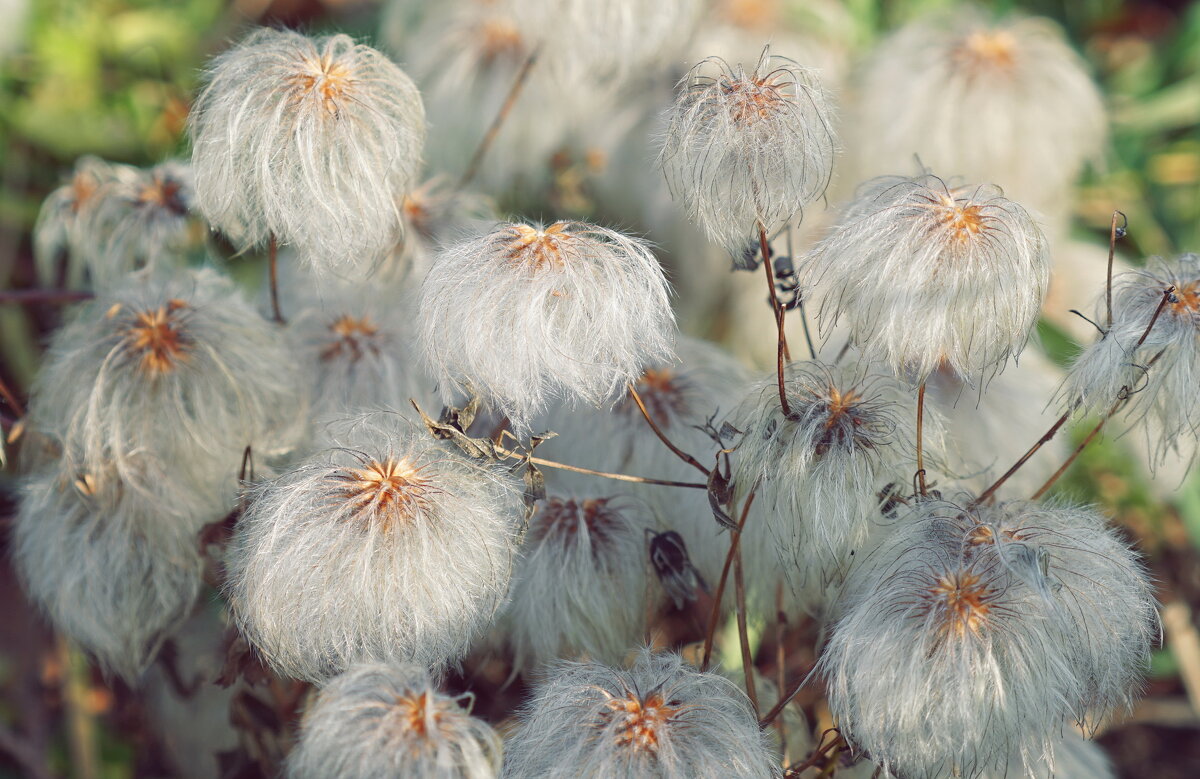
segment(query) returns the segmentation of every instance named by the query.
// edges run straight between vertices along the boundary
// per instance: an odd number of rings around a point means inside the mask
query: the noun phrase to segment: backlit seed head
[[[682,200],[690,218],[699,223],[710,238],[738,256],[758,234],[759,224],[771,232],[795,217],[808,204],[822,197],[831,175],[835,143],[827,99],[814,74],[785,58],[774,56],[765,48],[755,68],[750,72],[713,57],[700,63],[679,84],[679,95],[671,114],[659,160],[675,197]]]
[[[794,362],[784,370],[790,416],[783,415],[775,374],[757,381],[733,417],[733,425],[743,432],[735,459],[735,484],[741,497],[756,491],[756,502],[765,508],[763,519],[798,587],[841,569],[850,562],[850,553],[862,546],[873,523],[879,520],[879,490],[890,481],[907,482],[915,459],[915,432],[912,415],[900,411],[908,402],[908,391],[886,376],[863,378],[854,370],[821,363]],[[935,452],[941,432],[936,414],[926,420],[926,445]]]
[[[214,60],[189,118],[198,207],[211,223],[242,248],[265,245],[272,236],[284,245],[294,245],[302,259],[312,267],[339,270],[370,268],[401,238],[400,202],[418,174],[425,133],[424,109],[418,91],[407,75],[380,53],[341,34],[314,39],[286,30],[260,29]]]
[[[303,431],[305,402],[298,390],[297,368],[278,329],[271,327],[237,292],[230,281],[209,269],[134,276],[79,309],[71,322],[55,333],[47,359],[32,391],[31,414],[35,427],[57,441],[69,462],[65,467],[86,473],[113,468],[126,489],[153,495],[159,475],[146,471],[144,458],[161,464],[179,488],[193,490],[197,521],[211,520],[200,508],[215,500],[232,507],[244,448],[250,445],[261,464],[289,450]]]
[[[1042,18],[989,19],[975,7],[955,8],[939,15],[928,15],[909,23],[883,41],[863,69],[847,126],[854,139],[848,145],[857,179],[892,173],[909,166],[914,154],[934,169],[975,181],[996,182],[1015,200],[1061,220],[1070,210],[1070,187],[1087,162],[1100,160],[1108,131],[1104,101],[1084,62],[1052,21]]]
[[[226,508],[210,499],[206,507],[197,508],[197,498],[178,492],[170,473],[149,458],[137,457],[153,477],[154,495],[125,487],[112,467],[89,472],[74,471],[60,462],[27,477],[14,527],[13,559],[27,594],[58,630],[94,657],[101,667],[133,683],[154,658],[163,639],[188,616],[202,585],[203,564],[194,538],[198,524],[219,520]]]
[[[1077,357],[1060,394],[1064,406],[1104,415],[1124,396],[1130,399],[1130,414],[1134,421],[1151,420],[1146,432],[1153,465],[1160,464],[1172,451],[1191,461],[1195,456],[1200,426],[1200,411],[1194,401],[1196,381],[1200,381],[1200,255],[1184,254],[1171,259],[1151,258],[1143,269],[1121,274],[1114,279],[1112,328]],[[1105,317],[1103,294],[1097,304],[1098,317]],[[1175,290],[1164,301],[1164,293],[1171,288]]]
[[[892,532],[852,567],[842,594],[841,614],[820,663],[828,680],[830,706],[844,736],[891,772],[906,777],[929,777],[999,770],[1015,756],[1031,772],[1051,754],[1063,728],[1073,722],[1093,726],[1113,709],[1127,706],[1148,655],[1157,619],[1149,585],[1135,554],[1091,510],[1016,502],[969,508],[938,499],[924,499],[900,516]]]
[[[452,697],[437,691],[425,669],[410,665],[357,664],[325,685],[303,717],[298,743],[288,756],[286,773],[290,779],[323,779],[330,776],[345,779],[368,779],[381,776],[401,776],[419,779],[492,779],[499,773],[502,745],[499,737],[488,724],[470,714],[470,695]]]
[[[886,363],[918,384],[944,364],[963,377],[994,373],[1023,348],[1038,316],[1050,277],[1047,239],[1027,212],[992,186],[955,187],[932,175],[913,177],[886,177],[865,183],[848,206],[838,226],[807,257],[801,269],[806,282],[819,288],[821,326],[827,330],[842,319],[868,360]]]
[[[518,562],[505,619],[519,667],[529,669],[561,657],[588,657],[603,662],[618,662],[641,635],[647,586],[644,535],[648,523],[643,510],[632,500],[618,496],[550,496],[538,504]]]
[[[305,460],[294,469],[255,488],[228,553],[228,593],[239,627],[277,673],[318,682],[363,661],[410,662],[435,670],[459,659],[491,622],[508,589],[519,517],[516,490],[506,474],[472,462],[393,413],[375,412],[340,420],[324,435],[336,445]]]
[[[545,677],[522,714],[522,723],[506,745],[505,777],[651,776],[673,779],[685,777],[759,777],[772,775],[774,758],[746,697],[736,685],[718,674],[698,672],[685,665],[677,654],[654,655],[644,649],[628,671],[591,663],[560,663],[546,669]]]
[[[448,401],[459,391],[475,392],[522,431],[553,396],[600,405],[611,401],[626,382],[637,377],[646,363],[671,357],[675,326],[668,300],[668,286],[657,260],[644,243],[611,230],[582,223],[560,222],[547,226],[517,223],[496,225],[487,234],[445,247],[435,262],[420,292],[421,338],[426,367],[438,377],[441,392]]]

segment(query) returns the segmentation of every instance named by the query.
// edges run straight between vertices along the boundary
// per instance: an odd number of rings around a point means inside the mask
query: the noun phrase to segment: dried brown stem
[[[746,599],[740,541],[735,546],[733,571],[735,590],[736,616],[744,679],[747,694],[757,717],[759,708],[755,682],[753,677],[754,663],[749,641],[747,618]]]
[[[703,489],[708,490],[707,483],[674,481],[616,473],[605,472],[571,465],[536,457],[528,457],[497,445],[495,450],[503,456],[512,458],[525,459],[534,464],[546,467],[621,481],[673,487]]]
[[[473,181],[487,152],[493,144],[500,130],[520,96],[539,55],[539,49],[534,49],[522,65],[516,76],[502,105],[475,151],[467,167],[456,186],[458,190],[463,189]]]
[[[279,301],[278,286],[278,241],[273,233],[269,237],[268,256],[269,289],[274,321],[282,325],[287,322],[282,314]]]
[[[88,300],[95,297],[94,292],[59,289],[23,289],[0,291],[0,304],[11,303],[26,305],[45,303],[64,304]]]
[[[828,755],[832,751],[836,752],[847,744],[839,732],[836,737],[828,744],[818,748],[805,760],[787,768],[784,773],[785,779],[796,777],[809,768],[816,767],[826,760]],[[823,739],[825,734],[821,734]]]
[[[13,393],[1,376],[0,379],[0,396],[9,406],[15,414],[18,420],[23,419],[26,413],[24,408],[14,392]]]
[[[923,444],[923,427],[926,384],[924,380],[920,385],[918,392],[916,426],[916,454],[917,474],[920,495],[925,496],[927,492],[926,474],[924,465]]]
[[[628,390],[630,394],[646,421],[657,436],[675,455],[707,476],[711,475],[709,469],[705,467],[694,457],[678,448],[666,435],[650,415],[642,399],[633,383],[628,383]]]
[[[764,226],[759,222],[759,230],[760,250],[769,289],[771,303],[776,322],[777,334],[777,380],[781,409],[785,417],[790,417],[791,413],[786,397],[784,371],[785,360],[790,361],[790,352],[786,341],[784,311],[778,299],[768,240]]]
[[[718,584],[713,596],[714,599],[705,640],[701,666],[702,671],[707,670],[710,664],[717,623],[720,615],[720,607],[726,585],[732,565],[740,544],[741,533],[748,517],[749,511],[755,497],[753,490],[748,496],[744,504],[737,531],[731,533],[730,548],[725,560]]]
[[[1106,292],[1106,309],[1107,327],[1111,329],[1113,322],[1113,304],[1112,287],[1113,269],[1115,253],[1115,246],[1118,236],[1117,220],[1119,216],[1124,218],[1124,214],[1119,211],[1114,211],[1111,219],[1109,249],[1107,261]]]
[[[1055,437],[1057,433],[1070,417],[1071,412],[1069,411],[1061,415],[1051,427],[1030,449],[1025,452],[1019,460],[971,503],[972,507],[983,504],[1043,446]]]
[[[766,715],[762,716],[759,722],[761,728],[768,727],[783,711],[799,692],[808,682],[811,678],[816,668],[814,668],[793,685],[786,693],[782,693],[779,700]]]

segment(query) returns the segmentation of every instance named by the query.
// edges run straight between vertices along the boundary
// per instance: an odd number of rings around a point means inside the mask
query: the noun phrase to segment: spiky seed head
[[[243,248],[265,245],[270,237],[295,247],[304,261],[316,268],[342,270],[372,267],[401,237],[400,200],[416,179],[425,132],[424,109],[418,91],[409,77],[382,54],[343,35],[310,38],[287,30],[259,29],[213,61],[189,118],[198,207],[211,223]]]
[[[795,217],[808,204],[822,197],[830,179],[836,142],[832,130],[831,108],[815,74],[765,48],[755,68],[750,72],[715,58],[702,61],[680,82],[678,99],[672,109],[659,160],[675,198],[682,200],[690,218],[699,223],[709,237],[738,257],[758,236],[759,224],[771,232]]]
[[[650,776],[672,779],[687,777],[759,777],[772,775],[774,758],[746,697],[736,685],[718,674],[697,672],[675,654],[653,654],[644,649],[628,671],[593,663],[560,663],[547,669],[545,677],[522,713],[520,726],[506,744],[505,777]]]
[[[1104,101],[1083,60],[1064,38],[1060,28],[1048,19],[1013,16],[999,21],[988,18],[971,6],[917,19],[886,38],[872,55],[862,73],[849,127],[855,138],[852,163],[860,179],[895,172],[910,164],[914,154],[934,169],[975,181],[992,181],[1002,186],[1011,198],[1057,218],[1070,211],[1069,189],[1087,162],[1101,159],[1107,133]]]
[[[864,543],[871,526],[879,520],[879,490],[890,481],[907,482],[915,455],[914,417],[900,410],[907,405],[909,392],[889,377],[861,377],[856,370],[827,364],[794,362],[786,367],[784,377],[790,415],[784,416],[775,374],[757,381],[733,416],[733,425],[743,432],[735,457],[735,485],[742,500],[754,490],[768,531],[792,572],[793,587],[833,574],[850,562],[850,554]],[[939,438],[938,419],[932,414],[925,430],[932,450]]]
[[[153,496],[126,487],[113,467],[80,472],[61,462],[27,476],[14,529],[13,559],[27,594],[49,618],[55,628],[91,654],[103,668],[133,682],[153,660],[163,639],[188,615],[201,589],[203,566],[196,543],[195,498],[178,495],[175,483],[156,466],[149,470],[155,475]],[[217,521],[226,509],[211,500],[200,521]],[[138,456],[139,461],[150,466],[149,458]]]
[[[320,681],[363,661],[409,662],[437,670],[462,657],[491,621],[508,588],[519,516],[515,489],[506,475],[466,459],[393,413],[374,412],[341,420],[326,433],[337,445],[307,459],[292,470],[256,488],[228,553],[228,593],[239,627],[276,671],[289,677]]]
[[[562,657],[587,657],[603,662],[618,662],[641,637],[646,591],[646,564],[643,538],[648,521],[635,501],[619,496],[551,496],[538,503],[518,563],[505,620],[514,649],[516,666],[529,669]]]
[[[177,485],[192,491],[198,521],[210,521],[205,508],[213,499],[232,507],[243,450],[250,445],[261,461],[290,450],[301,433],[305,400],[298,390],[297,369],[281,335],[240,296],[229,280],[208,269],[131,277],[80,308],[69,323],[54,334],[47,359],[33,389],[30,412],[34,427],[57,441],[69,461],[64,467],[83,472],[100,472],[113,467],[125,489],[154,494],[155,482],[166,472]]]
[[[830,705],[844,735],[888,769],[902,776],[933,777],[956,771],[965,775],[1001,768],[1015,754],[1031,763],[1050,753],[1064,726],[1071,722],[1093,725],[1113,708],[1126,706],[1148,657],[1156,621],[1154,603],[1146,576],[1134,553],[1091,510],[1013,502],[973,509],[929,498],[915,504],[890,535],[851,569],[843,594],[842,613],[820,662],[828,681]]]
[[[439,378],[440,389],[447,400],[459,391],[473,391],[511,420],[515,429],[523,431],[553,396],[598,405],[612,401],[624,383],[637,377],[647,362],[671,357],[675,326],[668,299],[668,286],[657,260],[644,243],[611,230],[579,222],[559,222],[549,225],[514,223],[497,225],[484,235],[448,246],[439,255],[420,292],[421,342],[427,368]]]
[[[1021,352],[1038,317],[1049,279],[1049,258],[1046,237],[1027,211],[991,186],[952,186],[928,173],[914,178],[891,176],[870,181],[860,187],[837,227],[807,256],[800,270],[805,281],[819,288],[821,322],[826,331],[842,319],[867,359],[886,363],[918,384],[944,364],[966,378],[1000,371],[1008,358]]]
[[[1122,274],[1114,279],[1113,324],[1103,336],[1080,354],[1071,368],[1060,395],[1065,407],[1105,415],[1122,397],[1130,400],[1130,413],[1136,422],[1149,418],[1154,424],[1146,429],[1153,465],[1159,464],[1173,451],[1190,460],[1195,457],[1197,437],[1200,433],[1200,411],[1194,401],[1196,381],[1200,381],[1200,254],[1183,254],[1172,259],[1150,258],[1145,268]],[[1105,316],[1103,295],[1097,305],[1097,316]],[[1164,293],[1171,288],[1175,290],[1164,301]]]
[[[488,724],[470,714],[470,695],[454,697],[438,692],[425,669],[411,665],[362,664],[354,666],[325,685],[302,719],[298,743],[288,756],[286,772],[289,779],[317,779],[327,777],[362,779],[383,776],[403,776],[418,779],[492,779],[499,773],[502,747],[500,738]]]

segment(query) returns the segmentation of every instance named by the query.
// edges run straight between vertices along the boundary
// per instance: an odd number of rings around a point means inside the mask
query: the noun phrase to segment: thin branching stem
[[[1112,283],[1115,252],[1115,245],[1118,238],[1119,229],[1117,225],[1118,216],[1126,220],[1124,213],[1118,211],[1114,211],[1111,219],[1109,249],[1107,261],[1106,290],[1106,312],[1107,328],[1111,329],[1113,322],[1113,288]]]
[[[741,534],[747,520],[750,509],[755,497],[755,492],[751,491],[745,501],[736,532],[731,532],[730,546],[714,595],[703,652],[701,666],[702,671],[707,670],[710,664],[717,624],[720,616],[720,608],[724,592],[733,562],[738,550],[740,543]]]
[[[1058,432],[1071,416],[1071,410],[1062,414],[1043,436],[1028,450],[1022,455],[1020,459],[973,501],[971,505],[973,507],[980,505],[991,498],[1000,487],[1012,476],[1043,446],[1055,437]]]
[[[746,603],[746,597],[740,541],[732,546],[735,550],[734,555],[733,573],[735,589],[736,617],[745,687],[757,718],[759,709],[755,682],[753,677],[754,669],[754,662],[749,640]]]
[[[783,309],[778,299],[768,239],[764,227],[760,221],[758,226],[759,230],[760,250],[769,289],[771,303],[776,322],[777,334],[777,379],[780,402],[782,411],[785,417],[790,417],[791,413],[785,390],[784,369],[785,361],[790,361],[790,353],[786,339],[784,313]]]
[[[923,440],[923,428],[926,385],[924,380],[920,385],[918,392],[916,416],[916,454],[917,474],[920,495],[925,496],[927,492],[926,473],[924,465]]]
[[[0,396],[9,406],[19,420],[24,418],[26,413],[23,405],[0,375]]]
[[[638,407],[643,417],[657,436],[675,455],[707,476],[711,475],[709,469],[702,465],[696,458],[682,450],[673,443],[653,419],[633,383],[628,383],[628,391]]]
[[[498,135],[500,130],[520,96],[539,55],[539,49],[534,49],[523,63],[515,78],[503,103],[471,158],[469,163],[457,184],[457,190],[462,190],[472,182],[477,174],[483,160]]]
[[[274,321],[283,326],[287,322],[282,314],[279,300],[278,285],[278,242],[276,236],[272,233],[269,238],[268,251],[268,268],[270,297]]]
[[[615,480],[636,483],[684,488],[703,489],[708,490],[707,483],[666,480],[618,473],[605,472],[562,463],[537,457],[527,457],[517,452],[495,445],[496,452],[505,457],[524,460],[536,465]]]

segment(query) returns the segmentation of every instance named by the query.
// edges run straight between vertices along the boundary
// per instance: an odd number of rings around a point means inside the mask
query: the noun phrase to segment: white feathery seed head
[[[560,658],[584,657],[607,663],[620,661],[629,649],[642,639],[647,565],[644,536],[648,523],[636,501],[622,496],[588,497],[551,495],[538,503],[526,535],[510,593],[511,601],[505,616],[518,667],[529,669]]]
[[[103,668],[133,682],[152,661],[163,638],[187,616],[201,589],[203,568],[196,541],[196,519],[178,509],[181,503],[168,479],[157,481],[154,497],[125,487],[113,467],[81,472],[66,466],[46,468],[26,478],[14,530],[13,558],[26,592],[61,632],[93,656]],[[202,521],[217,521],[225,509],[212,505]]]
[[[178,484],[188,486],[198,502],[224,501],[232,505],[244,448],[249,445],[257,455],[279,455],[294,445],[304,408],[294,362],[277,328],[263,319],[238,293],[231,281],[209,269],[133,277],[78,309],[72,321],[54,334],[47,357],[32,392],[31,415],[35,427],[59,441],[68,460],[64,468],[95,473],[111,467],[126,489],[153,494],[155,483],[167,473]]]
[[[775,373],[758,381],[733,416],[733,424],[743,433],[734,456],[734,483],[742,499],[754,490],[762,521],[777,545],[795,587],[838,571],[850,562],[850,553],[863,545],[873,524],[881,521],[879,490],[892,480],[907,484],[915,465],[915,415],[910,411],[909,391],[887,376],[861,377],[855,370],[819,362],[793,362],[785,368],[785,385],[790,415],[783,415]],[[941,427],[935,414],[925,419],[926,446],[935,451]]]
[[[1049,281],[1048,243],[1041,229],[1023,207],[1004,197],[994,185],[953,186],[927,173],[917,177],[887,176],[863,184],[837,227],[799,264],[803,280],[819,288],[821,324],[826,331],[842,318],[868,360],[886,362],[896,372],[919,383],[944,364],[966,378],[999,371],[1010,356],[1019,355],[1036,322]]]
[[[697,64],[679,84],[679,94],[670,116],[659,159],[674,197],[681,200],[690,218],[698,223],[710,238],[738,257],[757,239],[760,224],[770,233],[793,219],[804,206],[821,198],[830,180],[836,145],[829,102],[814,73],[785,58],[771,55],[765,47],[755,68],[749,73],[740,65],[733,67],[716,57]]]
[[[487,197],[476,192],[459,190],[448,178],[439,175],[429,178],[404,196],[402,206],[403,240],[387,257],[375,278],[379,281],[418,286],[428,272],[436,255],[438,246],[475,229],[480,225],[494,223],[497,217],[494,203]]]
[[[460,391],[475,392],[493,408],[507,416],[519,432],[555,397],[598,405],[611,402],[626,382],[636,379],[647,362],[670,358],[676,329],[668,298],[669,287],[658,262],[645,243],[609,229],[578,222],[557,222],[549,226],[521,223],[498,224],[485,234],[445,247],[433,264],[420,293],[421,344],[427,366],[439,379],[440,390],[448,400]]]
[[[1069,189],[1087,161],[1100,160],[1108,129],[1103,99],[1082,58],[1066,42],[1060,28],[1050,19],[1015,16],[996,22],[975,7],[919,18],[884,40],[865,66],[857,91],[859,96],[849,124],[859,137],[851,145],[859,178],[891,173],[909,164],[915,154],[930,167],[975,181],[996,181],[1014,198],[1045,213],[1069,212]]]
[[[518,492],[504,472],[472,462],[395,413],[374,412],[343,420],[328,433],[339,445],[310,457],[286,474],[257,486],[228,551],[228,595],[240,629],[276,672],[292,678],[320,681],[361,661],[411,662],[437,671],[465,655],[474,639],[490,624],[508,589],[520,516]]]
[[[100,236],[91,235],[92,215],[102,198],[102,190],[111,182],[129,183],[137,178],[137,169],[130,166],[107,162],[91,155],[78,158],[71,176],[63,185],[53,191],[42,204],[33,232],[33,249],[39,275],[43,284],[53,286],[58,284],[60,255],[65,251],[68,257],[66,285],[71,288],[80,287],[90,259],[94,256]]]
[[[1173,259],[1151,258],[1145,268],[1122,274],[1114,279],[1113,302],[1113,324],[1106,334],[1081,353],[1070,370],[1060,396],[1069,408],[1078,407],[1091,413],[1106,414],[1123,396],[1131,399],[1130,413],[1136,421],[1148,417],[1156,423],[1150,434],[1152,464],[1159,464],[1173,451],[1190,460],[1195,457],[1197,437],[1200,433],[1200,404],[1195,403],[1196,388],[1200,382],[1200,254],[1183,254]],[[1097,316],[1105,317],[1103,298],[1097,306]],[[1164,292],[1174,286],[1174,290],[1164,302]]]
[[[736,684],[715,673],[703,673],[690,668],[677,654],[654,654],[644,649],[628,671],[593,663],[563,663],[550,667],[524,711],[519,728],[506,743],[504,777],[605,777],[630,776],[681,779],[685,777],[750,779],[774,775],[774,758],[747,697]]]
[[[323,687],[302,718],[298,742],[287,757],[286,774],[289,779],[373,779],[384,776],[409,777],[416,779],[492,779],[499,773],[503,743],[488,723],[470,715],[471,694],[455,697],[438,692],[425,669],[411,665],[366,664],[353,666]]]
[[[84,227],[91,249],[85,256],[90,276],[95,284],[107,287],[119,284],[129,272],[142,268],[159,269],[178,264],[178,258],[194,243],[195,229],[198,223],[193,213],[194,192],[190,164],[179,161],[168,161],[128,176],[117,176],[104,183],[96,194],[96,206],[90,210]]]
[[[1131,690],[1147,661],[1156,622],[1155,607],[1147,578],[1136,556],[1091,510],[1016,502],[973,510],[932,498],[918,503],[897,523],[894,533],[850,570],[841,616],[819,663],[827,680],[831,709],[845,737],[889,770],[906,777],[934,777],[957,771],[967,776],[1003,766],[1014,753],[1034,763],[1048,754],[1068,722],[1092,725],[1114,708],[1129,705]]]
[[[313,267],[338,270],[370,267],[401,238],[400,200],[417,177],[425,134],[425,115],[420,96],[411,79],[384,55],[341,34],[313,39],[288,30],[260,29],[213,60],[189,118],[198,210],[242,249],[266,244],[272,235],[282,244],[294,245],[304,260]]]
[[[305,374],[312,380],[311,405],[314,418],[330,418],[355,409],[409,409],[409,398],[416,399],[424,408],[434,409],[433,380],[426,377],[420,362],[413,319],[415,306],[407,295],[387,286],[323,279],[319,281],[308,274],[300,274],[296,286],[303,289],[298,301],[291,306],[289,329],[305,364]]]

